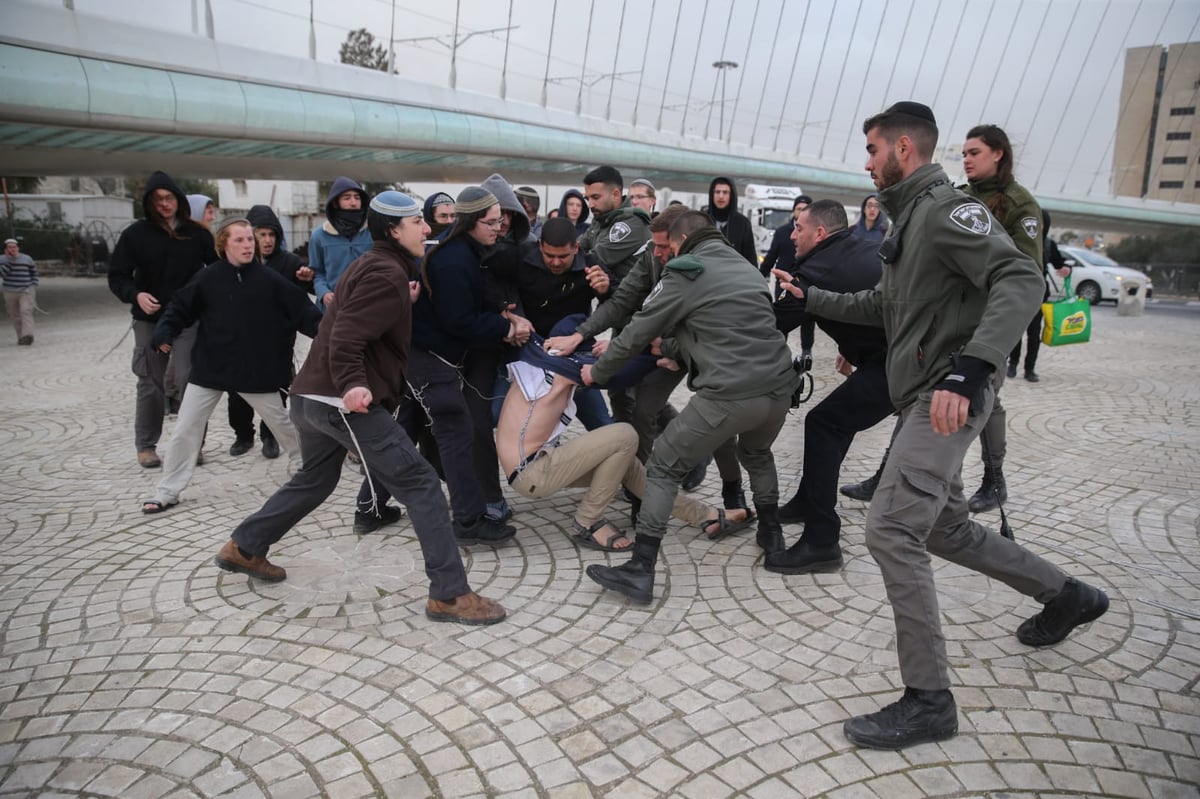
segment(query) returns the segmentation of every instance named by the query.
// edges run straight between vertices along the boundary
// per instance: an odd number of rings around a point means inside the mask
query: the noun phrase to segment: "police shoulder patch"
[[[1026,217],[1021,220],[1022,226],[1029,238],[1037,240],[1038,236],[1039,220],[1033,217]]]
[[[976,202],[960,205],[950,213],[950,219],[960,227],[969,232],[981,235],[987,235],[992,230],[992,217],[984,206]]]
[[[655,298],[660,294],[663,289],[663,282],[660,280],[652,289],[642,303],[642,308],[648,307]]]
[[[618,221],[610,228],[608,237],[610,242],[614,243],[622,241],[629,236],[632,231],[629,225],[622,221]]]

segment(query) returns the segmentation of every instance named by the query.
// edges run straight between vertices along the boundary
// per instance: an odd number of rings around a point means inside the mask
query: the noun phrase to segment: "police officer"
[[[583,368],[584,383],[606,382],[630,359],[658,337],[669,333],[674,339],[662,342],[662,355],[687,364],[691,401],[655,442],[647,467],[647,483],[630,561],[619,567],[592,565],[586,571],[592,580],[644,604],[653,600],[654,567],[679,484],[688,471],[716,447],[736,435],[738,459],[748,471],[759,520],[759,544],[768,550],[781,546],[782,532],[778,522],[778,480],[771,447],[783,423],[798,379],[783,335],[775,328],[769,295],[756,269],[732,249],[703,213],[687,212],[673,223],[668,234],[676,257],[667,263],[662,277],[649,294],[642,307],[594,366]],[[721,513],[722,526],[744,526],[747,522],[729,523]]]
[[[888,338],[887,377],[892,400],[900,412],[900,427],[866,520],[866,542],[881,571],[896,624],[899,662],[905,691],[901,699],[877,712],[850,718],[842,728],[849,741],[868,748],[893,749],[952,737],[958,730],[930,558],[930,552],[1002,582],[1044,604],[1043,610],[1020,625],[1016,638],[1027,646],[1049,646],[1062,640],[1076,627],[1100,617],[1109,607],[1105,593],[1067,576],[1061,569],[971,520],[962,489],[961,470],[964,455],[988,416],[994,398],[991,371],[1000,368],[1042,295],[1042,278],[1033,260],[1019,252],[985,206],[952,186],[940,165],[930,163],[938,134],[932,110],[916,102],[900,102],[865,122],[867,165],[886,210],[896,222],[882,248],[883,276],[878,288],[855,294],[840,294],[788,284],[793,297],[807,297],[807,309],[816,316],[883,326]]]
[[[803,534],[787,551],[766,554],[765,570],[787,574],[834,571],[841,567],[840,519],[836,511],[837,480],[841,465],[856,433],[873,426],[893,413],[884,366],[888,340],[880,327],[817,318],[817,323],[839,346],[838,368],[849,377],[804,416],[803,474],[795,496],[778,509],[781,523],[805,523]],[[858,238],[851,233],[844,207],[833,200],[819,200],[797,214],[792,239],[797,258],[792,271],[776,270],[777,275],[806,289],[814,286],[828,291],[850,293],[872,289],[880,281],[879,243]],[[785,335],[812,316],[805,311],[805,303],[785,292],[775,305],[776,324]]]

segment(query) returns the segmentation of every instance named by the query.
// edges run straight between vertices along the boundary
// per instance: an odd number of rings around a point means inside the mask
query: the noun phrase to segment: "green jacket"
[[[592,254],[598,262],[612,273],[615,289],[630,272],[643,252],[650,249],[648,245],[651,239],[649,228],[650,217],[644,210],[630,206],[627,198],[622,205],[604,214],[597,215],[588,229],[579,240],[579,246],[586,253]]]
[[[973,181],[960,188],[968,194],[978,199],[992,211],[1019,250],[1035,260],[1040,268],[1044,267],[1042,240],[1042,212],[1038,203],[1024,187],[1014,181],[1002,190],[994,177],[978,181]]]
[[[668,262],[660,279],[631,321],[592,368],[592,376],[597,383],[607,382],[630,358],[639,353],[657,336],[674,336],[676,346],[663,354],[676,358],[688,371],[688,386],[695,392],[715,399],[734,400],[760,396],[789,397],[798,380],[785,338],[775,327],[770,295],[757,269],[723,241],[713,239],[699,243],[691,253]]]
[[[807,294],[807,309],[811,314],[853,323],[883,325],[888,341],[886,368],[891,398],[896,408],[904,408],[937,385],[952,369],[951,356],[957,353],[982,359],[1000,369],[1041,302],[1044,289],[1041,273],[1034,261],[1020,252],[1011,239],[982,204],[952,186],[940,165],[927,164],[899,183],[880,192],[880,200],[894,223],[880,251],[898,253],[884,262],[882,280],[876,288],[852,294],[839,294],[812,288]]]
[[[638,258],[634,266],[617,286],[597,307],[589,317],[577,327],[577,332],[585,338],[591,338],[608,329],[620,330],[628,322],[640,307],[655,284],[661,279],[662,267],[654,256],[652,248],[647,247]]]

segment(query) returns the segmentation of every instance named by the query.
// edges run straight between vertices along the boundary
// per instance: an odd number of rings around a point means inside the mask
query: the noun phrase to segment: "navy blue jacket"
[[[484,283],[480,263],[485,249],[467,234],[443,244],[426,259],[424,266],[425,284],[413,312],[413,345],[438,355],[452,363],[459,364],[469,348],[495,346],[508,334],[510,323],[497,312],[488,309],[485,302]]]

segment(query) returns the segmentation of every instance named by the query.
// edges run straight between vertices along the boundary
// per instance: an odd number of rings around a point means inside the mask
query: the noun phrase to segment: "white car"
[[[1095,305],[1105,300],[1117,301],[1123,286],[1129,281],[1137,280],[1145,285],[1147,299],[1152,295],[1152,284],[1148,276],[1141,272],[1121,265],[1101,253],[1077,247],[1060,246],[1059,250],[1072,268],[1071,278],[1072,288],[1077,295]]]

